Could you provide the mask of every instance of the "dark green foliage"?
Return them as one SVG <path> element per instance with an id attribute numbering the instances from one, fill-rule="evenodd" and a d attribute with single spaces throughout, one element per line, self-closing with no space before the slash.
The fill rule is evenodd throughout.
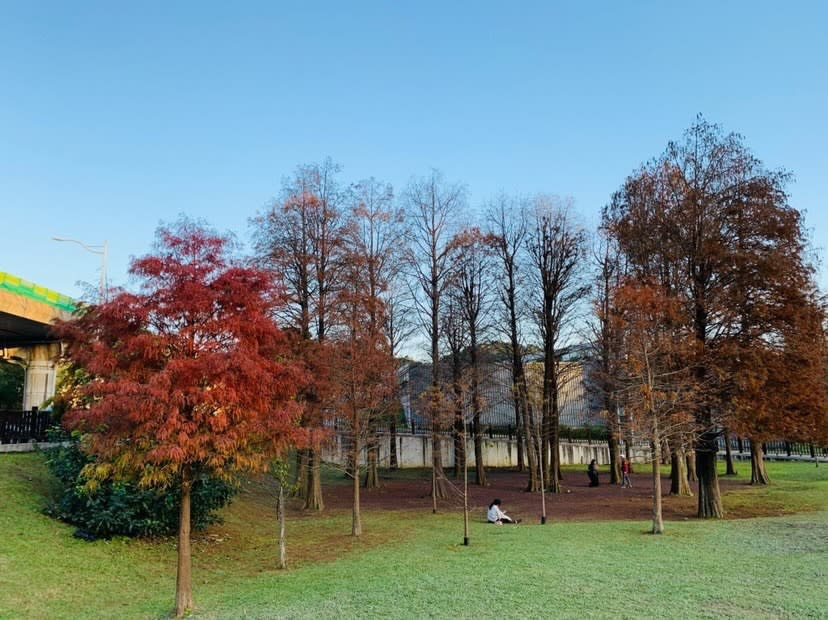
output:
<path id="1" fill-rule="evenodd" d="M 23 399 L 24 369 L 18 365 L 0 360 L 0 410 L 17 410 L 21 408 Z"/>
<path id="2" fill-rule="evenodd" d="M 78 442 L 73 440 L 69 445 L 46 450 L 47 465 L 60 482 L 63 489 L 59 498 L 44 510 L 46 514 L 77 526 L 83 531 L 104 538 L 116 535 L 137 536 L 154 536 L 174 534 L 178 529 L 180 499 L 175 486 L 166 491 L 154 489 L 140 489 L 137 485 L 127 482 L 103 481 L 94 492 L 89 492 L 85 487 L 87 481 L 81 474 L 81 469 L 93 459 L 80 450 Z M 192 528 L 198 530 L 218 521 L 215 511 L 229 503 L 234 493 L 233 486 L 214 478 L 200 478 L 195 481 L 192 491 Z"/>
<path id="3" fill-rule="evenodd" d="M 607 441 L 609 437 L 609 433 L 607 427 L 598 426 L 570 427 L 562 425 L 558 431 L 562 441 L 579 440 Z"/>

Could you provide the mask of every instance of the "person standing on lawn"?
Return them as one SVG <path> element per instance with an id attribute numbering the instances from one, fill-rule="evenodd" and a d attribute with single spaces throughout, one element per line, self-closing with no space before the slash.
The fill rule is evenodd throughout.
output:
<path id="1" fill-rule="evenodd" d="M 621 464 L 622 484 L 622 488 L 631 488 L 630 472 L 631 468 L 629 462 L 624 455 L 621 455 Z"/>

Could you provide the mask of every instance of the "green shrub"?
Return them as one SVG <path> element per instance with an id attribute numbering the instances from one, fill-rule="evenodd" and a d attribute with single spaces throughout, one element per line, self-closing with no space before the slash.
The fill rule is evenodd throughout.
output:
<path id="1" fill-rule="evenodd" d="M 22 366 L 0 359 L 0 409 L 16 410 L 22 408 L 24 376 L 25 371 Z"/>
<path id="2" fill-rule="evenodd" d="M 570 426 L 561 425 L 559 429 L 559 436 L 564 440 L 580 440 L 607 441 L 609 437 L 608 429 L 606 427 L 598 426 L 568 427 Z"/>
<path id="3" fill-rule="evenodd" d="M 93 459 L 81 451 L 77 441 L 73 440 L 62 446 L 45 450 L 48 468 L 61 482 L 62 490 L 59 498 L 45 509 L 45 514 L 77 526 L 80 530 L 75 534 L 83 538 L 107 538 L 115 535 L 138 536 L 170 535 L 178 531 L 180 498 L 175 485 L 166 490 L 142 489 L 130 482 L 104 481 L 91 493 L 86 487 L 87 479 L 82 476 L 81 469 Z M 203 477 L 193 483 L 191 502 L 191 523 L 194 530 L 198 530 L 218 521 L 216 511 L 230 502 L 234 492 L 233 486 L 216 478 Z"/>

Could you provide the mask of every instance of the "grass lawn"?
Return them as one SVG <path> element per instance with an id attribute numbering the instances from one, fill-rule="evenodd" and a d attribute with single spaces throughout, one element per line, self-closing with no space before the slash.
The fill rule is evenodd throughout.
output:
<path id="1" fill-rule="evenodd" d="M 194 547 L 195 618 L 528 618 L 532 617 L 603 618 L 828 618 L 828 467 L 770 462 L 768 468 L 774 484 L 767 488 L 742 487 L 725 495 L 725 508 L 735 505 L 740 513 L 760 504 L 805 511 L 785 516 L 717 521 L 670 521 L 663 536 L 647 535 L 648 521 L 589 521 L 496 527 L 474 520 L 471 525 L 471 547 L 462 547 L 462 523 L 458 512 L 433 515 L 428 511 L 365 512 L 363 538 L 350 538 L 350 514 L 343 510 L 288 521 L 290 571 L 275 571 L 276 543 L 269 486 L 251 482 L 224 514 L 225 523 L 198 535 Z M 140 541 L 121 539 L 88 543 L 71 538 L 73 528 L 39 514 L 50 492 L 49 476 L 37 454 L 0 454 L 0 618 L 163 618 L 172 608 L 175 578 L 174 540 Z M 739 473 L 750 473 L 743 463 Z"/>

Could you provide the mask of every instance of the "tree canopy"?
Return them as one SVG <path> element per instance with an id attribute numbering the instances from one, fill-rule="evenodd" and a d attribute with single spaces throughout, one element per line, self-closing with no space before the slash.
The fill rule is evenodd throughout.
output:
<path id="1" fill-rule="evenodd" d="M 85 446 L 99 458 L 88 466 L 93 478 L 132 477 L 144 486 L 178 485 L 182 492 L 182 507 L 179 537 L 179 578 L 175 609 L 179 615 L 192 606 L 189 559 L 189 495 L 193 480 L 204 474 L 227 478 L 237 471 L 265 469 L 271 457 L 300 436 L 296 423 L 301 411 L 293 396 L 304 378 L 301 368 L 291 360 L 287 340 L 272 319 L 281 301 L 272 295 L 272 281 L 265 272 L 233 263 L 229 254 L 230 240 L 184 219 L 173 226 L 158 229 L 155 253 L 133 260 L 130 272 L 140 280 L 139 292 L 118 291 L 102 304 L 82 309 L 74 319 L 57 324 L 57 331 L 66 344 L 66 359 L 85 370 L 91 380 L 75 387 L 64 423 L 85 433 Z"/>
<path id="2" fill-rule="evenodd" d="M 769 170 L 748 149 L 740 135 L 725 131 L 699 117 L 679 142 L 670 142 L 664 153 L 629 176 L 604 212 L 604 227 L 615 240 L 633 276 L 656 282 L 667 295 L 684 301 L 683 321 L 696 337 L 696 358 L 693 364 L 697 381 L 706 386 L 707 397 L 699 400 L 695 418 L 705 431 L 695 446 L 699 479 L 699 517 L 718 517 L 723 515 L 715 467 L 718 431 L 735 413 L 734 398 L 761 360 L 772 361 L 764 353 L 785 341 L 783 326 L 793 319 L 791 312 L 798 302 L 813 299 L 812 268 L 805 251 L 807 243 L 800 213 L 788 203 L 786 188 L 791 175 L 783 170 Z M 782 382 L 764 381 L 761 390 L 753 390 L 755 411 L 776 398 L 789 396 Z M 803 365 L 789 372 L 803 372 Z"/>

